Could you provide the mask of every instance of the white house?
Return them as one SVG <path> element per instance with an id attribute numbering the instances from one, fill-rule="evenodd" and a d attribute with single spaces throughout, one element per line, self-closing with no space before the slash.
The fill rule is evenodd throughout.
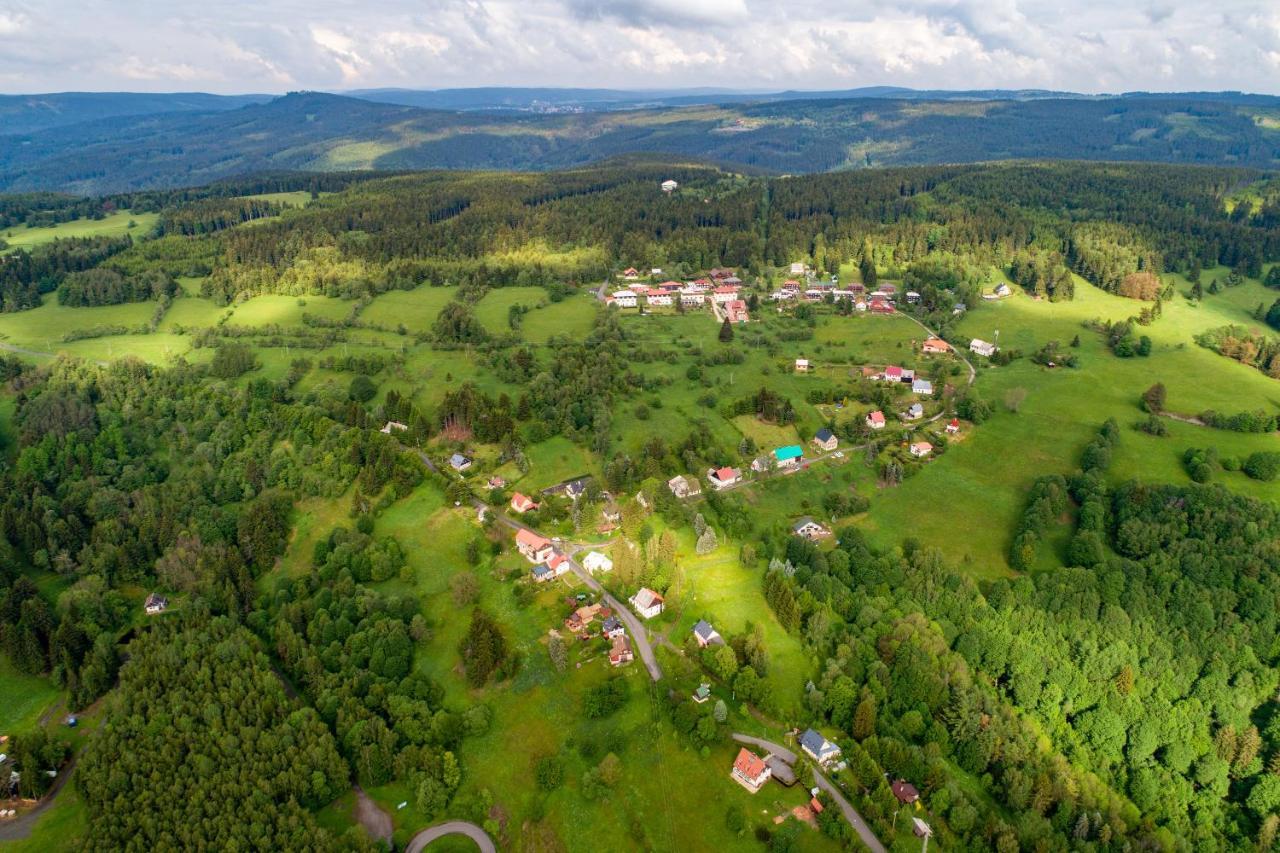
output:
<path id="1" fill-rule="evenodd" d="M 611 559 L 601 552 L 591 551 L 582 559 L 582 565 L 589 573 L 594 574 L 598 571 L 604 573 L 611 571 L 613 564 Z"/>
<path id="2" fill-rule="evenodd" d="M 883 429 L 886 423 L 884 415 L 882 411 L 872 411 L 866 417 L 866 423 L 869 428 L 876 430 Z"/>
<path id="3" fill-rule="evenodd" d="M 792 530 L 793 534 L 808 539 L 813 540 L 827 536 L 829 532 L 824 526 L 818 523 L 811 517 L 806 516 L 797 520 L 793 525 Z"/>
<path id="4" fill-rule="evenodd" d="M 715 630 L 711 624 L 704 620 L 699 620 L 693 628 L 693 634 L 700 647 L 704 648 L 718 641 L 723 642 L 720 634 Z"/>
<path id="5" fill-rule="evenodd" d="M 973 352 L 984 357 L 990 357 L 994 355 L 998 349 L 995 344 L 984 341 L 980 339 L 972 339 L 968 348 Z"/>
<path id="6" fill-rule="evenodd" d="M 909 450 L 912 456 L 919 458 L 927 457 L 931 453 L 933 448 L 930 442 L 924 441 L 911 443 Z"/>
<path id="7" fill-rule="evenodd" d="M 912 392 L 921 395 L 933 395 L 933 387 L 930 381 L 922 379 L 914 379 L 912 383 Z"/>
<path id="8" fill-rule="evenodd" d="M 649 306 L 670 306 L 674 303 L 671 294 L 660 290 L 650 289 L 646 297 L 646 301 Z"/>
<path id="9" fill-rule="evenodd" d="M 706 298 L 704 292 L 686 289 L 680 292 L 680 300 L 682 305 L 691 306 L 700 306 L 705 304 Z"/>
<path id="10" fill-rule="evenodd" d="M 168 604 L 167 598 L 155 592 L 149 594 L 144 603 L 144 610 L 147 615 L 153 615 L 161 613 L 167 608 Z"/>
<path id="11" fill-rule="evenodd" d="M 669 480 L 667 484 L 674 496 L 681 499 L 692 496 L 695 496 L 701 493 L 701 489 L 696 480 L 682 475 L 678 475 Z"/>
<path id="12" fill-rule="evenodd" d="M 621 308 L 633 308 L 637 306 L 637 300 L 635 291 L 627 289 L 617 291 L 612 294 L 615 305 Z"/>
<path id="13" fill-rule="evenodd" d="M 904 417 L 908 420 L 916 420 L 922 417 L 924 413 L 923 406 L 919 403 L 913 403 L 907 410 Z"/>
<path id="14" fill-rule="evenodd" d="M 794 366 L 795 372 L 800 373 L 807 373 L 810 369 L 810 363 L 807 359 L 801 358 L 796 358 Z"/>
<path id="15" fill-rule="evenodd" d="M 664 603 L 663 596 L 647 588 L 642 588 L 628 600 L 641 617 L 647 619 L 654 618 L 662 612 Z"/>
<path id="16" fill-rule="evenodd" d="M 736 484 L 740 478 L 740 472 L 736 469 L 727 466 L 719 469 L 709 470 L 707 476 L 710 483 L 718 490 Z"/>
<path id="17" fill-rule="evenodd" d="M 729 285 L 721 285 L 714 288 L 713 292 L 713 300 L 718 304 L 724 304 L 738 299 L 738 287 Z"/>
<path id="18" fill-rule="evenodd" d="M 449 463 L 452 468 L 459 472 L 463 472 L 469 469 L 472 465 L 472 460 L 464 455 L 459 453 L 455 453 L 449 458 Z"/>
<path id="19" fill-rule="evenodd" d="M 791 275 L 802 275 L 805 271 L 805 264 L 802 262 L 795 262 L 790 265 L 789 271 Z"/>
<path id="20" fill-rule="evenodd" d="M 753 794 L 758 792 L 771 776 L 771 770 L 763 759 L 743 747 L 739 753 L 734 763 L 731 773 L 732 778 Z"/>
<path id="21" fill-rule="evenodd" d="M 395 421 L 387 421 L 383 428 L 379 431 L 385 434 L 391 434 L 395 432 L 405 431 L 409 428 L 406 424 Z"/>
<path id="22" fill-rule="evenodd" d="M 834 761 L 838 760 L 841 754 L 839 747 L 829 741 L 820 733 L 813 729 L 808 729 L 801 735 L 799 740 L 802 750 L 821 765 L 825 766 Z"/>
<path id="23" fill-rule="evenodd" d="M 675 191 L 679 186 L 677 181 L 670 179 L 661 182 L 661 188 L 663 192 L 670 193 Z"/>
<path id="24" fill-rule="evenodd" d="M 522 527 L 515 536 L 518 551 L 531 562 L 536 564 L 546 562 L 554 552 L 550 540 Z"/>

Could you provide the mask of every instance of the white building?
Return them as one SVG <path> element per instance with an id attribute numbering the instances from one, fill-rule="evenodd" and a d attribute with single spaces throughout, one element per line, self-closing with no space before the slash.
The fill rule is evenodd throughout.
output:
<path id="1" fill-rule="evenodd" d="M 648 306 L 671 306 L 673 303 L 672 296 L 668 293 L 657 291 L 650 291 L 646 298 Z"/>
<path id="2" fill-rule="evenodd" d="M 992 357 L 998 350 L 995 344 L 984 341 L 980 339 L 972 339 L 968 349 L 977 354 L 986 357 Z"/>
<path id="3" fill-rule="evenodd" d="M 662 612 L 664 601 L 661 595 L 647 588 L 642 588 L 628 600 L 642 618 L 649 619 L 654 618 Z"/>
<path id="4" fill-rule="evenodd" d="M 615 305 L 621 308 L 633 308 L 637 306 L 637 300 L 635 292 L 628 290 L 619 290 L 612 294 Z"/>
<path id="5" fill-rule="evenodd" d="M 670 179 L 662 181 L 661 188 L 664 192 L 669 193 L 674 192 L 679 186 L 677 181 Z"/>
<path id="6" fill-rule="evenodd" d="M 582 565 L 589 573 L 594 574 L 598 571 L 604 573 L 611 571 L 613 564 L 611 558 L 600 552 L 592 551 L 585 556 L 582 561 Z"/>

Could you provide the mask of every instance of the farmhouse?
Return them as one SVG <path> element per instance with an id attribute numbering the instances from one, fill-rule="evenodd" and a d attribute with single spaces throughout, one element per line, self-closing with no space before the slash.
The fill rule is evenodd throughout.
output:
<path id="1" fill-rule="evenodd" d="M 653 618 L 662 612 L 664 601 L 662 596 L 647 588 L 642 588 L 629 599 L 639 615 L 646 619 Z"/>
<path id="2" fill-rule="evenodd" d="M 877 430 L 884 428 L 886 422 L 885 417 L 882 411 L 877 410 L 870 413 L 866 416 L 866 423 L 869 428 Z"/>
<path id="3" fill-rule="evenodd" d="M 630 290 L 619 290 L 612 294 L 613 303 L 620 308 L 633 308 L 637 306 L 637 300 L 636 293 Z"/>
<path id="4" fill-rule="evenodd" d="M 803 358 L 796 358 L 794 365 L 795 372 L 800 373 L 807 373 L 810 369 L 810 364 L 808 360 Z"/>
<path id="5" fill-rule="evenodd" d="M 973 352 L 984 357 L 990 357 L 994 355 L 998 349 L 994 344 L 978 339 L 972 339 L 968 348 Z"/>
<path id="6" fill-rule="evenodd" d="M 834 451 L 838 446 L 838 439 L 830 429 L 824 427 L 817 432 L 812 440 L 812 444 L 825 451 Z"/>
<path id="7" fill-rule="evenodd" d="M 922 346 L 922 351 L 926 354 L 945 354 L 951 351 L 951 346 L 944 340 L 934 337 L 930 337 L 925 340 Z"/>
<path id="8" fill-rule="evenodd" d="M 740 478 L 740 471 L 731 467 L 724 467 L 708 471 L 707 477 L 711 484 L 718 490 L 726 488 L 739 482 Z"/>
<path id="9" fill-rule="evenodd" d="M 909 450 L 912 456 L 919 458 L 923 458 L 928 456 L 932 452 L 933 448 L 932 444 L 926 441 L 919 441 L 911 444 Z"/>
<path id="10" fill-rule="evenodd" d="M 758 792 L 771 776 L 771 772 L 763 759 L 743 747 L 739 753 L 734 763 L 731 773 L 732 778 L 753 794 Z"/>
<path id="11" fill-rule="evenodd" d="M 607 638 L 612 638 L 625 634 L 625 629 L 621 621 L 615 616 L 610 615 L 603 620 L 602 625 L 602 635 Z"/>
<path id="12" fill-rule="evenodd" d="M 799 740 L 802 750 L 821 765 L 825 766 L 831 762 L 838 760 L 841 754 L 839 747 L 829 741 L 822 735 L 814 729 L 808 729 L 801 735 Z"/>
<path id="13" fill-rule="evenodd" d="M 510 506 L 513 511 L 520 514 L 537 509 L 540 505 L 524 494 L 517 492 L 511 497 Z"/>
<path id="14" fill-rule="evenodd" d="M 390 435 L 394 432 L 400 432 L 405 431 L 409 428 L 406 424 L 395 421 L 387 421 L 383 428 L 381 428 L 380 432 Z"/>
<path id="15" fill-rule="evenodd" d="M 612 666 L 621 666 L 634 660 L 634 657 L 629 640 L 624 634 L 612 638 L 612 647 L 609 654 L 609 661 Z"/>
<path id="16" fill-rule="evenodd" d="M 960 429 L 960 425 L 958 419 L 953 418 L 946 426 L 945 431 L 948 434 L 957 434 Z"/>
<path id="17" fill-rule="evenodd" d="M 549 540 L 530 530 L 522 528 L 517 532 L 515 539 L 518 551 L 532 563 L 545 563 L 553 554 L 553 548 Z"/>
<path id="18" fill-rule="evenodd" d="M 693 634 L 699 646 L 704 648 L 714 643 L 719 644 L 723 644 L 723 640 L 716 630 L 706 620 L 699 620 L 693 628 Z"/>
<path id="19" fill-rule="evenodd" d="M 912 392 L 921 395 L 933 395 L 933 387 L 930 381 L 922 379 L 915 379 L 912 383 Z"/>
<path id="20" fill-rule="evenodd" d="M 774 450 L 773 454 L 778 467 L 785 468 L 794 468 L 802 462 L 803 456 L 803 448 L 799 445 L 788 445 Z"/>
<path id="21" fill-rule="evenodd" d="M 906 411 L 904 415 L 905 419 L 910 420 L 916 420 L 922 417 L 924 413 L 923 406 L 919 403 L 913 403 Z"/>
<path id="22" fill-rule="evenodd" d="M 695 479 L 687 478 L 681 474 L 668 480 L 667 485 L 675 497 L 682 499 L 693 496 L 698 496 L 701 492 L 701 488 Z"/>
<path id="23" fill-rule="evenodd" d="M 153 615 L 161 613 L 168 608 L 168 599 L 158 593 L 153 592 L 148 595 L 144 603 L 144 610 L 147 615 Z"/>
<path id="24" fill-rule="evenodd" d="M 469 469 L 472 465 L 472 460 L 464 455 L 459 453 L 454 453 L 449 460 L 450 466 L 456 471 L 463 472 Z"/>
<path id="25" fill-rule="evenodd" d="M 792 527 L 792 533 L 812 541 L 829 535 L 829 531 L 822 525 L 818 523 L 811 517 L 806 516 L 797 520 Z"/>
<path id="26" fill-rule="evenodd" d="M 592 551 L 585 556 L 582 561 L 582 565 L 589 573 L 594 574 L 598 571 L 602 573 L 606 573 L 612 570 L 613 564 L 611 559 L 603 553 Z"/>

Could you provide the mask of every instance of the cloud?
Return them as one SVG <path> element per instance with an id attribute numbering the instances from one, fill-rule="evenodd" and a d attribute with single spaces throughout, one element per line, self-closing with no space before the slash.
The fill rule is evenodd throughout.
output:
<path id="1" fill-rule="evenodd" d="M 1280 41 L 1280 8 L 1267 0 L 1156 0 L 1139 4 L 1077 0 L 1065 14 L 1059 0 L 375 0 L 362 4 L 334 0 L 166 0 L 165 4 L 116 3 L 99 0 L 49 0 L 20 6 L 0 0 L 0 85 L 10 91 L 137 88 L 267 92 L 295 88 L 513 86 L 694 87 L 829 89 L 888 84 L 930 88 L 1042 87 L 1090 92 L 1138 89 L 1237 89 L 1276 92 Z"/>

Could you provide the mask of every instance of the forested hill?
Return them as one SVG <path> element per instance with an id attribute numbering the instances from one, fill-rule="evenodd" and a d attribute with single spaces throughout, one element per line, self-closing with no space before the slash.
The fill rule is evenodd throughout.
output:
<path id="1" fill-rule="evenodd" d="M 918 98 L 830 98 L 563 114 L 431 110 L 318 93 L 299 93 L 238 109 L 122 116 L 0 137 L 0 191 L 60 190 L 88 194 L 156 187 L 187 186 L 263 170 L 298 169 L 326 171 L 358 169 L 489 168 L 536 170 L 567 167 L 627 153 L 654 152 L 700 158 L 788 174 L 880 166 L 1035 158 L 1153 161 L 1274 167 L 1280 164 L 1280 109 L 1264 100 L 1200 95 L 1160 97 L 1142 94 L 1103 99 L 925 100 Z"/>

